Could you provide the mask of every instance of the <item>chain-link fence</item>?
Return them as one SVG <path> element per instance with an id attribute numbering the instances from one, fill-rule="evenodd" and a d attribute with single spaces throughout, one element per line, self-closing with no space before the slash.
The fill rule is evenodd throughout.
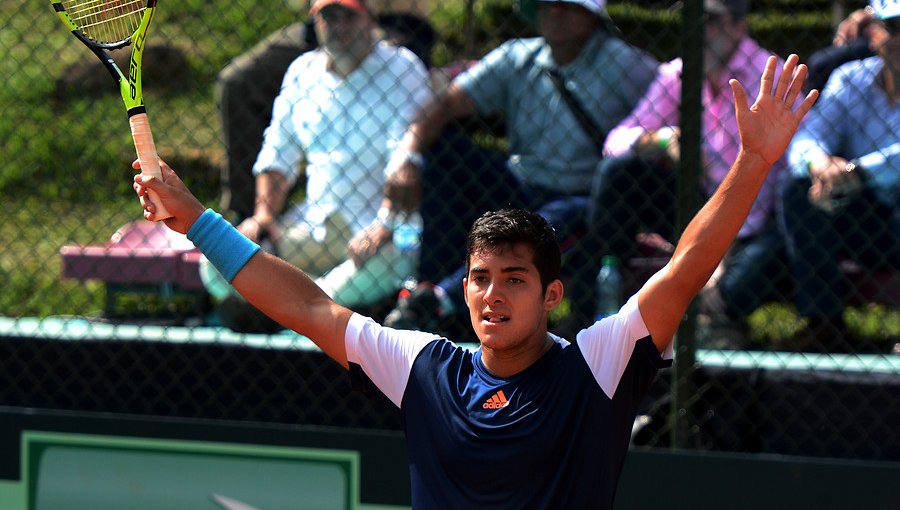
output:
<path id="1" fill-rule="evenodd" d="M 618 304 L 666 261 L 684 223 L 721 181 L 739 147 L 728 78 L 737 77 L 753 96 L 766 55 L 796 53 L 813 67 L 811 79 L 826 92 L 784 159 L 777 163 L 730 254 L 687 316 L 678 338 L 676 367 L 663 374 L 635 429 L 635 445 L 898 460 L 900 358 L 894 351 L 900 336 L 897 153 L 899 119 L 891 85 L 900 61 L 894 22 L 858 11 L 852 40 L 833 37 L 839 22 L 865 4 L 824 1 L 614 2 L 596 19 L 579 8 L 506 1 L 376 2 L 379 45 L 366 59 L 325 61 L 324 45 L 337 55 L 353 51 L 308 20 L 305 6 L 275 0 L 237 1 L 210 11 L 206 2 L 161 2 L 145 54 L 145 99 L 160 152 L 199 197 L 261 240 L 263 246 L 307 271 L 341 303 L 395 325 L 433 328 L 463 342 L 474 342 L 457 284 L 468 225 L 483 211 L 512 204 L 539 211 L 554 223 L 563 245 L 567 299 L 551 316 L 551 330 L 568 337 L 602 311 L 596 281 L 602 260 L 617 260 L 624 282 Z M 2 340 L 0 405 L 144 415 L 384 428 L 400 426 L 389 403 L 351 392 L 342 371 L 303 339 L 284 331 L 233 294 L 184 238 L 141 219 L 128 171 L 134 153 L 116 88 L 96 59 L 59 26 L 46 2 L 7 0 L 12 5 L 0 36 L 4 85 L 0 86 L 0 189 L 6 205 L 0 261 Z M 412 164 L 421 168 L 421 233 L 412 216 L 380 213 L 385 183 Z M 445 102 L 433 133 L 419 132 L 421 151 L 395 151 L 422 104 L 445 93 L 463 100 Z M 369 32 L 361 19 L 342 19 L 354 37 Z M 533 38 L 540 33 L 554 51 Z"/>

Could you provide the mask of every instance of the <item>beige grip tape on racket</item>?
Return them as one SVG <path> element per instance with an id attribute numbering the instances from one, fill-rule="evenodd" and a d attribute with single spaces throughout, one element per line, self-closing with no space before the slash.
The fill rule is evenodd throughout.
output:
<path id="1" fill-rule="evenodd" d="M 139 113 L 129 117 L 129 121 L 138 158 L 140 162 L 141 170 L 142 175 L 154 176 L 158 178 L 162 179 L 158 156 L 149 123 L 146 113 Z M 150 191 L 150 201 L 156 206 L 155 221 L 159 221 L 173 216 L 164 208 L 155 192 Z M 142 198 L 142 206 L 145 199 L 146 198 Z"/>

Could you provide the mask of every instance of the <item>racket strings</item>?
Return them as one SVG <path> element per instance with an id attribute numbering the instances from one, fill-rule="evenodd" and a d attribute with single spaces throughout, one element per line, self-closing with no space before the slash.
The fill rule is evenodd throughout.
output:
<path id="1" fill-rule="evenodd" d="M 63 4 L 71 19 L 85 35 L 94 40 L 103 43 L 110 43 L 122 41 L 129 39 L 139 26 L 145 6 L 145 0 L 93 0 L 67 1 L 63 0 Z"/>

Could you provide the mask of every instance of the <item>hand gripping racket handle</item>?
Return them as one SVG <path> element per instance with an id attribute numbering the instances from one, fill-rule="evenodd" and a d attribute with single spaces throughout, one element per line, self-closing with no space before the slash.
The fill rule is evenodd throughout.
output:
<path id="1" fill-rule="evenodd" d="M 158 178 L 162 179 L 158 156 L 149 123 L 146 113 L 140 112 L 129 117 L 129 121 L 138 158 L 140 162 L 141 170 L 142 175 L 154 176 Z M 172 216 L 163 206 L 155 192 L 150 191 L 150 201 L 156 206 L 155 221 L 158 221 L 172 217 Z"/>

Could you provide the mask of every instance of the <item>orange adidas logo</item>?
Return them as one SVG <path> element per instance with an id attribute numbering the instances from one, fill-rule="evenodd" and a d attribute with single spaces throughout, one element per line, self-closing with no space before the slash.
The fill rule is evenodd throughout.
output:
<path id="1" fill-rule="evenodd" d="M 500 409 L 506 407 L 509 403 L 503 391 L 499 390 L 483 404 L 483 409 Z"/>

